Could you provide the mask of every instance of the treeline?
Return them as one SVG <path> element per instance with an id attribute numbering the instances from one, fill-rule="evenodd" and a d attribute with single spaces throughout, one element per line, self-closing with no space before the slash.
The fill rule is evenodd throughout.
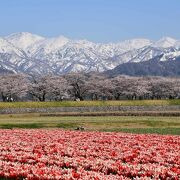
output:
<path id="1" fill-rule="evenodd" d="M 41 77 L 22 75 L 24 74 L 11 74 L 7 75 L 0 75 L 0 87 L 1 101 L 42 101 L 51 101 L 74 100 L 106 100 L 135 99 L 169 99 L 180 98 L 180 78 L 149 77 L 140 77 L 120 76 L 113 78 L 107 78 L 106 76 L 97 74 L 71 74 L 60 76 L 48 75 Z"/>

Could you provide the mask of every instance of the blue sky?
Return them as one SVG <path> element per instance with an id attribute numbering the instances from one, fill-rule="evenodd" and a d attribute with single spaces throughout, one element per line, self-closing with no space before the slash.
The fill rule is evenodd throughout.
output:
<path id="1" fill-rule="evenodd" d="M 87 39 L 96 42 L 117 42 L 122 40 L 141 37 L 156 40 L 165 36 L 169 36 L 180 40 L 180 0 L 0 0 L 0 36 L 4 36 L 11 33 L 24 31 L 33 33 L 48 37 L 52 37 L 62 35 L 75 39 Z"/>

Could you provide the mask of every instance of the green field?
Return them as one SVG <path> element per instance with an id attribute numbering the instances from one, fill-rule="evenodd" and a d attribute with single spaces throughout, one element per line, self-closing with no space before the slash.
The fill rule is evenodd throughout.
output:
<path id="1" fill-rule="evenodd" d="M 82 101 L 78 102 L 74 101 L 67 101 L 57 102 L 59 101 L 53 102 L 0 102 L 0 109 L 5 108 L 34 108 L 53 107 L 75 107 L 94 106 L 147 106 L 166 105 L 180 105 L 180 99 L 175 99 L 177 100 L 130 100 L 112 101 Z"/>
<path id="2" fill-rule="evenodd" d="M 88 131 L 105 131 L 118 132 L 141 133 L 150 133 L 167 134 L 171 134 L 180 135 L 180 118 L 178 112 L 172 112 L 164 111 L 161 115 L 161 112 L 157 111 L 153 111 L 148 114 L 144 112 L 138 111 L 140 112 L 132 112 L 136 114 L 134 114 L 127 112 L 102 112 L 90 113 L 86 112 L 82 113 L 66 113 L 63 115 L 61 113 L 47 114 L 32 114 L 34 113 L 26 114 L 12 114 L 0 115 L 0 128 L 58 128 L 69 129 L 73 130 L 77 128 L 82 126 Z M 50 102 L 5 102 L 0 102 L 0 109 L 11 108 L 37 108 L 60 107 L 75 107 L 98 106 L 154 106 L 161 105 L 163 106 L 180 105 L 180 100 L 124 100 L 120 101 L 82 101 L 78 102 L 74 101 Z"/>
<path id="3" fill-rule="evenodd" d="M 84 127 L 88 131 L 104 131 L 119 132 L 142 133 L 148 133 L 169 134 L 173 134 L 180 135 L 180 117 L 166 117 L 140 116 L 101 116 L 93 117 L 89 116 L 87 117 L 79 116 L 81 117 L 68 116 L 64 117 L 52 116 L 54 117 L 48 116 L 40 116 L 40 114 L 13 114 L 9 115 L 0 115 L 0 128 L 56 128 L 71 129 L 73 130 L 80 126 Z"/>

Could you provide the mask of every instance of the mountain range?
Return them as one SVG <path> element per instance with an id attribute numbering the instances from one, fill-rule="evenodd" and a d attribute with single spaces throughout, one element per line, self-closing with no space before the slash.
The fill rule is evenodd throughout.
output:
<path id="1" fill-rule="evenodd" d="M 114 69 L 115 68 L 120 65 L 130 63 L 136 63 L 138 64 L 144 62 L 151 61 L 158 56 L 158 62 L 175 61 L 180 55 L 180 41 L 169 37 L 165 37 L 157 41 L 153 41 L 148 39 L 141 39 L 143 38 L 128 40 L 116 43 L 95 43 L 85 40 L 74 40 L 61 36 L 54 38 L 47 38 L 36 35 L 26 32 L 22 32 L 20 33 L 16 33 L 0 38 L 0 70 L 8 71 L 16 73 L 22 72 L 20 73 L 35 74 L 42 75 L 50 73 L 57 74 L 64 74 L 72 72 L 90 72 L 94 71 L 98 72 L 102 72 Z"/>
<path id="2" fill-rule="evenodd" d="M 130 62 L 119 65 L 115 68 L 104 72 L 105 74 L 111 77 L 114 77 L 120 75 L 139 76 L 172 76 L 180 76 L 180 56 L 174 59 L 175 60 L 160 61 L 163 55 L 159 55 L 161 56 L 156 56 L 156 57 L 148 61 L 140 62 L 138 63 Z"/>

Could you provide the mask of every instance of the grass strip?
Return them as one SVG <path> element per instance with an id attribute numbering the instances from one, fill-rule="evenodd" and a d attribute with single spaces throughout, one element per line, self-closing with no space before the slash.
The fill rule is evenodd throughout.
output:
<path id="1" fill-rule="evenodd" d="M 115 128 L 113 129 L 104 129 L 101 131 L 110 132 L 123 132 L 128 133 L 143 134 L 154 134 L 169 135 L 167 134 L 176 135 L 180 135 L 180 128 Z"/>
<path id="2" fill-rule="evenodd" d="M 59 101 L 53 102 L 0 102 L 0 109 L 9 108 L 39 108 L 58 107 L 79 107 L 98 106 L 139 106 L 159 106 L 176 105 L 180 105 L 180 99 L 177 99 L 173 100 L 128 100 L 110 101 L 82 101 L 78 102 L 74 101 L 65 101 L 57 102 Z"/>
<path id="3" fill-rule="evenodd" d="M 169 116 L 180 117 L 180 111 L 128 111 L 124 112 L 89 112 L 91 113 L 87 112 L 85 112 L 77 113 L 79 112 L 75 113 L 77 112 L 70 113 L 72 112 L 64 113 L 45 113 L 39 115 L 43 117 L 49 116 L 52 117 L 59 117 L 72 116 L 76 117 L 77 116 L 90 116 L 94 117 L 99 116 Z"/>

